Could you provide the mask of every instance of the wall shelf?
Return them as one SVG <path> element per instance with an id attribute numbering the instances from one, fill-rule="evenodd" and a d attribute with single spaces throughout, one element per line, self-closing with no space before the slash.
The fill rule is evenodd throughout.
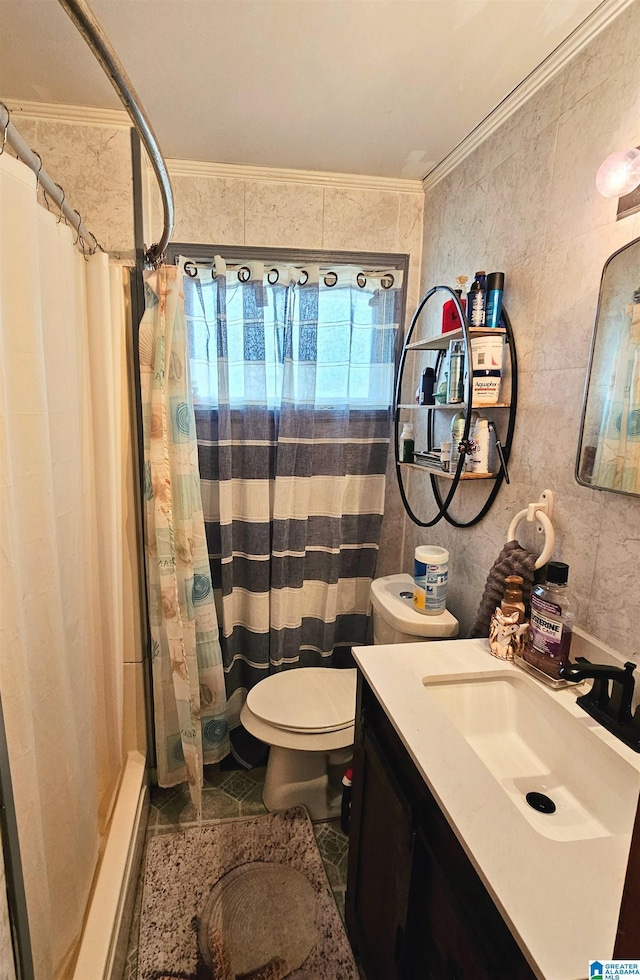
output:
<path id="1" fill-rule="evenodd" d="M 446 350 L 452 340 L 466 340 L 464 330 L 459 329 L 429 338 L 406 344 L 404 348 L 408 351 L 413 350 L 419 351 L 434 350 Z M 505 328 L 488 328 L 468 327 L 469 338 L 472 340 L 479 337 L 496 335 L 497 334 L 506 335 L 507 332 Z"/>
<path id="2" fill-rule="evenodd" d="M 400 493 L 406 512 L 414 523 L 422 527 L 431 527 L 442 519 L 459 528 L 469 527 L 479 522 L 488 512 L 504 479 L 509 483 L 506 468 L 509 459 L 514 430 L 517 401 L 517 361 L 512 329 L 507 313 L 503 306 L 499 328 L 470 327 L 455 292 L 447 286 L 434 286 L 423 296 L 412 318 L 399 361 L 394 408 L 396 474 Z M 445 358 L 444 354 L 452 340 L 463 340 L 466 364 L 470 365 L 472 342 L 477 337 L 503 335 L 510 362 L 511 400 L 489 405 L 472 405 L 473 380 L 471 370 L 466 372 L 463 402 L 427 405 L 401 402 L 402 385 L 407 356 L 419 352 L 433 352 L 438 354 L 435 364 L 436 388 Z M 436 419 L 441 412 L 464 412 L 465 424 L 461 442 L 466 444 L 470 437 L 471 411 L 467 410 L 470 404 L 472 410 L 489 413 L 496 409 L 508 409 L 508 419 L 501 415 L 500 429 L 507 432 L 500 440 L 504 461 L 498 473 L 488 474 L 468 473 L 460 463 L 451 473 L 437 467 L 418 463 L 401 462 L 399 456 L 400 411 L 427 410 L 427 451 L 431 451 L 436 441 Z M 438 292 L 454 302 L 463 328 L 412 342 L 412 337 L 420 316 L 428 300 Z M 464 523 L 450 514 L 449 509 L 461 481 L 465 481 L 491 480 L 493 485 L 486 499 L 474 517 Z M 421 471 L 428 475 L 438 511 L 432 519 L 424 521 L 415 514 L 407 498 L 403 477 L 408 470 Z M 442 480 L 447 481 L 449 487 L 445 495 L 443 486 Z"/>
<path id="3" fill-rule="evenodd" d="M 433 467 L 417 463 L 400 462 L 399 465 L 404 468 L 408 468 L 431 474 L 444 479 L 453 481 L 456 476 L 455 472 L 446 471 Z M 491 473 L 475 473 L 463 471 L 459 476 L 459 480 L 481 480 L 496 479 L 499 474 Z"/>
<path id="4" fill-rule="evenodd" d="M 397 408 L 403 410 L 410 410 L 414 409 L 425 410 L 438 410 L 461 411 L 466 409 L 466 402 L 460 403 L 437 403 L 429 405 L 420 405 L 416 403 L 407 403 L 399 404 Z M 472 410 L 483 411 L 489 411 L 498 408 L 511 408 L 511 402 L 500 402 L 495 404 L 472 404 Z"/>

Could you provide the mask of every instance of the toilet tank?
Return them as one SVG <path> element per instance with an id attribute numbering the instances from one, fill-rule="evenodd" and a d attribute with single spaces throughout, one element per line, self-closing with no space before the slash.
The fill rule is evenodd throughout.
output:
<path id="1" fill-rule="evenodd" d="M 458 635 L 459 623 L 447 609 L 437 615 L 428 615 L 418 612 L 413 605 L 413 580 L 410 575 L 403 573 L 375 579 L 372 583 L 370 595 L 372 606 L 373 630 L 373 641 L 375 645 L 426 641 L 454 637 Z"/>

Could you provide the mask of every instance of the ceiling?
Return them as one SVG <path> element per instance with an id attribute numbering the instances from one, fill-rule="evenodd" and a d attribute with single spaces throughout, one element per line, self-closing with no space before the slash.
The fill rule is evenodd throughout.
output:
<path id="1" fill-rule="evenodd" d="M 408 178 L 422 178 L 466 136 L 599 5 L 599 0 L 88 0 L 135 86 L 166 157 L 186 160 Z M 0 94 L 8 103 L 27 100 L 111 108 L 121 105 L 106 76 L 57 0 L 0 0 Z"/>

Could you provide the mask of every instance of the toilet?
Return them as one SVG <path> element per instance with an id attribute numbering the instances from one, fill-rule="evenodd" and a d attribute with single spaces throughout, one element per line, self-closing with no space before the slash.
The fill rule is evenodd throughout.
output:
<path id="1" fill-rule="evenodd" d="M 282 671 L 265 678 L 250 690 L 240 715 L 241 722 L 250 733 L 270 746 L 263 796 L 265 807 L 271 811 L 301 804 L 306 807 L 312 820 L 325 820 L 339 815 L 340 802 L 339 779 L 332 796 L 330 773 L 333 768 L 341 776 L 351 758 L 354 738 L 356 685 L 357 670 L 349 668 L 307 667 Z M 379 578 L 371 583 L 371 594 L 374 644 L 396 644 L 456 637 L 459 622 L 446 610 L 437 615 L 424 615 L 413 609 L 413 579 L 407 573 Z"/>

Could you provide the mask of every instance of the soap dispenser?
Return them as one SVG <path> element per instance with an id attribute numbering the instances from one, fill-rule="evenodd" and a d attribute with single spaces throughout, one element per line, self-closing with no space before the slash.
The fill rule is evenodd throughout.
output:
<path id="1" fill-rule="evenodd" d="M 522 591 L 523 583 L 523 578 L 519 576 L 507 576 L 504 581 L 504 592 L 500 607 L 496 607 L 490 623 L 489 637 L 490 653 L 500 659 L 513 661 L 516 657 L 521 657 L 527 640 L 529 626 L 525 619 L 525 608 Z"/>
<path id="2" fill-rule="evenodd" d="M 525 618 L 525 608 L 522 589 L 524 580 L 521 576 L 514 575 L 505 577 L 504 584 L 504 596 L 501 602 L 501 610 L 506 615 L 511 615 L 514 611 L 518 611 L 518 623 L 522 623 Z"/>

